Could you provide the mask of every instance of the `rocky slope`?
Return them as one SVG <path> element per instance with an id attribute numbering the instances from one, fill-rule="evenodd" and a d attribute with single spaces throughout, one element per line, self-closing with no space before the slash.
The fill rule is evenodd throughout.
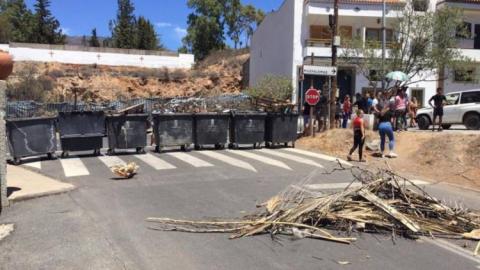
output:
<path id="1" fill-rule="evenodd" d="M 26 99 L 32 99 L 37 101 L 52 102 L 71 100 L 73 96 L 72 88 L 77 87 L 80 99 L 84 101 L 100 102 L 105 101 L 143 97 L 184 97 L 217 95 L 223 93 L 237 93 L 241 91 L 242 74 L 243 64 L 247 61 L 249 56 L 248 51 L 223 51 L 214 53 L 202 62 L 198 63 L 193 70 L 152 69 L 129 67 L 118 67 L 87 65 L 72 65 L 56 63 L 45 63 L 19 62 L 15 64 L 14 72 L 9 80 L 9 98 L 13 100 Z"/>

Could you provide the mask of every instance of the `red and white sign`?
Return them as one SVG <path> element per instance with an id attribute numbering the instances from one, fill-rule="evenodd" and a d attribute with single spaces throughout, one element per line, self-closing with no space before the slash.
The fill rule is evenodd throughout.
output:
<path id="1" fill-rule="evenodd" d="M 311 106 L 315 106 L 319 101 L 320 100 L 320 96 L 319 91 L 313 88 L 309 88 L 305 94 L 305 102 Z"/>

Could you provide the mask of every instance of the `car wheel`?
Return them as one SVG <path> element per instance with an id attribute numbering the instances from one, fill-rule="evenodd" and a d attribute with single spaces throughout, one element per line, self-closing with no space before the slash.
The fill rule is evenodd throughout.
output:
<path id="1" fill-rule="evenodd" d="M 480 115 L 472 113 L 468 114 L 464 117 L 464 124 L 467 128 L 468 129 L 472 130 L 476 130 L 480 129 Z"/>
<path id="2" fill-rule="evenodd" d="M 427 130 L 429 127 L 431 123 L 429 118 L 425 115 L 422 115 L 417 118 L 417 121 L 419 129 L 423 130 Z"/>
<path id="3" fill-rule="evenodd" d="M 442 124 L 442 129 L 446 129 L 446 130 L 450 129 L 451 125 L 449 124 L 444 124 L 443 126 Z"/>

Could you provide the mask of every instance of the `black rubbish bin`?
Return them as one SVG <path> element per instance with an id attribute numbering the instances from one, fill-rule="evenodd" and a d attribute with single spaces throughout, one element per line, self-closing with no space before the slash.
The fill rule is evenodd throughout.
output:
<path id="1" fill-rule="evenodd" d="M 103 138 L 105 135 L 105 117 L 104 112 L 99 111 L 97 112 L 60 112 L 58 118 L 58 124 L 62 149 L 62 157 L 67 157 L 70 151 L 88 151 L 93 150 L 95 155 L 99 155 L 103 144 Z"/>
<path id="2" fill-rule="evenodd" d="M 230 148 L 238 148 L 239 144 L 252 144 L 254 148 L 261 146 L 265 139 L 265 122 L 267 114 L 266 113 L 252 112 L 232 112 L 232 115 L 230 123 Z"/>
<path id="3" fill-rule="evenodd" d="M 108 143 L 109 147 L 108 152 L 109 155 L 115 154 L 115 149 L 135 149 L 137 153 L 145 153 L 144 149 L 147 144 L 147 138 L 148 114 L 130 114 L 128 115 L 120 115 L 108 116 L 106 120 Z"/>
<path id="4" fill-rule="evenodd" d="M 156 151 L 159 152 L 161 151 L 163 147 L 176 146 L 181 146 L 181 150 L 187 151 L 193 142 L 193 124 L 194 126 L 193 114 L 183 113 L 175 113 L 171 114 L 152 114 L 153 122 L 153 128 L 156 147 Z"/>
<path id="5" fill-rule="evenodd" d="M 218 113 L 200 113 L 194 115 L 194 133 L 195 149 L 199 150 L 205 145 L 214 145 L 216 149 L 223 149 L 227 142 L 228 136 L 229 122 L 230 114 Z"/>
<path id="6" fill-rule="evenodd" d="M 10 119 L 6 121 L 8 143 L 10 154 L 13 159 L 13 163 L 18 166 L 21 162 L 21 158 L 25 157 L 42 155 L 46 154 L 50 159 L 54 158 L 57 149 L 56 128 L 56 118 L 30 118 L 26 119 Z"/>
<path id="7" fill-rule="evenodd" d="M 284 144 L 286 148 L 291 141 L 293 147 L 295 147 L 295 142 L 297 138 L 298 114 L 294 113 L 285 114 L 281 113 L 269 113 L 266 119 L 265 134 L 265 138 L 266 146 L 270 147 L 276 144 Z"/>

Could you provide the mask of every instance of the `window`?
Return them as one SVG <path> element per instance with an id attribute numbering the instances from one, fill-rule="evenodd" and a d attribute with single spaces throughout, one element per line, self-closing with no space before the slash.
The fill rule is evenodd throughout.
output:
<path id="1" fill-rule="evenodd" d="M 317 25 L 314 25 L 310 26 L 310 38 L 313 39 L 318 39 L 327 40 L 325 39 L 331 40 L 332 38 L 331 30 L 329 26 Z"/>
<path id="2" fill-rule="evenodd" d="M 372 28 L 367 28 L 366 31 L 366 38 L 367 40 L 376 41 L 382 41 L 382 29 Z M 390 29 L 386 29 L 386 41 L 389 42 L 393 41 L 393 31 Z"/>
<path id="3" fill-rule="evenodd" d="M 480 103 L 480 91 L 476 91 L 472 92 L 466 92 L 462 93 L 461 102 L 461 104 L 470 103 Z"/>
<path id="4" fill-rule="evenodd" d="M 455 93 L 457 94 L 452 94 L 446 95 L 446 104 L 449 105 L 454 105 L 458 104 L 460 95 L 459 93 Z"/>
<path id="5" fill-rule="evenodd" d="M 411 89 L 411 94 L 412 98 L 415 97 L 417 101 L 417 105 L 419 108 L 423 107 L 424 103 L 424 101 L 425 93 L 424 95 L 425 90 L 423 89 L 417 89 L 413 88 L 415 89 Z"/>
<path id="6" fill-rule="evenodd" d="M 463 22 L 463 24 L 459 26 L 456 30 L 456 36 L 457 38 L 466 39 L 470 39 L 472 35 L 472 23 L 467 22 Z"/>
<path id="7" fill-rule="evenodd" d="M 475 69 L 470 69 L 466 70 L 455 70 L 454 73 L 454 81 L 457 82 L 474 82 L 475 73 Z"/>
<path id="8" fill-rule="evenodd" d="M 413 7 L 414 11 L 425 12 L 428 10 L 429 1 L 427 0 L 413 0 Z"/>

